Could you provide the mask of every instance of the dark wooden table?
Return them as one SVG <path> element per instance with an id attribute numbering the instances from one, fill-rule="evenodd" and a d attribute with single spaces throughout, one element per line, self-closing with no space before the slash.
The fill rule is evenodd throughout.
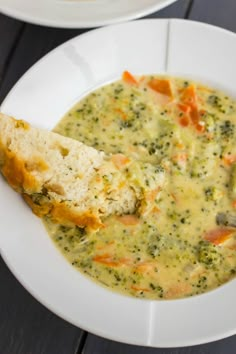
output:
<path id="1" fill-rule="evenodd" d="M 101 338 L 77 328 L 54 315 L 34 299 L 19 283 L 10 272 L 0 257 L 0 354 L 119 354 L 129 354 L 133 353 L 140 354 L 152 354 L 156 353 L 171 354 L 236 354 L 236 336 L 212 343 L 193 347 L 166 349 L 157 349 L 133 346 L 119 343 Z M 38 26 L 25 23 L 0 14 L 0 103 L 15 83 L 38 59 L 63 42 L 88 30 L 80 29 L 58 29 Z M 195 20 L 217 25 L 236 32 L 236 0 L 180 0 L 161 11 L 148 16 L 156 18 L 182 18 Z"/>

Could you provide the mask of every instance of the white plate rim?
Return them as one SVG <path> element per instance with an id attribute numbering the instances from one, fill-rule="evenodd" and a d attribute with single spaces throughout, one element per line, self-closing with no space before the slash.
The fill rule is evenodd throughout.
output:
<path id="1" fill-rule="evenodd" d="M 96 20 L 96 21 L 88 19 L 84 21 L 76 21 L 47 19 L 40 17 L 35 17 L 30 13 L 20 10 L 5 4 L 5 5 L 0 3 L 0 12 L 6 15 L 25 22 L 43 26 L 46 26 L 58 28 L 90 28 L 109 25 L 117 23 L 124 22 L 137 19 L 141 17 L 147 16 L 157 11 L 159 11 L 179 0 L 158 0 L 162 2 L 155 2 L 151 5 L 145 7 L 145 0 L 144 0 L 144 4 L 141 10 L 137 10 L 127 15 L 125 13 L 120 16 L 116 16 L 112 18 L 107 17 L 102 20 Z"/>

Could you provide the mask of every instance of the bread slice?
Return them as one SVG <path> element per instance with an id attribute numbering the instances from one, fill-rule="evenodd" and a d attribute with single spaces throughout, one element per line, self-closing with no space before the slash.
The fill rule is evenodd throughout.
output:
<path id="1" fill-rule="evenodd" d="M 142 178 L 147 178 L 146 174 L 150 172 L 144 167 L 141 180 L 135 175 L 130 172 L 129 167 L 133 161 L 122 155 L 108 156 L 104 153 L 73 139 L 61 136 L 61 135 L 32 127 L 26 121 L 18 120 L 0 113 L 0 168 L 7 181 L 17 192 L 21 193 L 36 215 L 41 217 L 48 216 L 53 220 L 62 224 L 75 224 L 81 227 L 88 227 L 92 229 L 100 228 L 103 224 L 102 219 L 112 214 L 120 215 L 135 212 L 144 199 L 144 191 Z M 163 184 L 163 174 L 157 178 L 158 185 Z"/>

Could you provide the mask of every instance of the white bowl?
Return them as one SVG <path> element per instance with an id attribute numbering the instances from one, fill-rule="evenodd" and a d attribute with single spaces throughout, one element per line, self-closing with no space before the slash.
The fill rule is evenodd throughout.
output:
<path id="1" fill-rule="evenodd" d="M 107 338 L 132 344 L 159 347 L 172 347 L 199 344 L 222 338 L 236 333 L 236 308 L 234 304 L 236 296 L 236 281 L 232 281 L 221 287 L 206 294 L 187 299 L 167 301 L 151 301 L 136 299 L 120 295 L 99 286 L 82 275 L 71 266 L 58 251 L 47 234 L 40 220 L 35 217 L 19 196 L 8 187 L 4 180 L 0 178 L 0 215 L 2 215 L 0 226 L 0 241 L 1 253 L 8 266 L 25 288 L 44 305 L 63 318 L 84 329 Z M 236 53 L 236 35 L 218 28 L 198 23 L 181 20 L 142 20 L 94 30 L 69 41 L 53 51 L 31 68 L 14 87 L 1 106 L 1 111 L 19 118 L 24 118 L 34 125 L 48 129 L 52 129 L 69 107 L 81 96 L 99 86 L 117 79 L 126 68 L 135 74 L 165 73 L 197 79 L 223 89 L 236 97 L 236 73 L 234 69 Z"/>
<path id="2" fill-rule="evenodd" d="M 38 1 L 26 0 L 0 0 L 0 11 L 10 16 L 29 22 L 37 24 L 56 27 L 73 28 L 79 28 L 94 27 L 106 25 L 129 20 L 144 16 L 159 10 L 175 2 L 177 0 L 42 0 Z"/>

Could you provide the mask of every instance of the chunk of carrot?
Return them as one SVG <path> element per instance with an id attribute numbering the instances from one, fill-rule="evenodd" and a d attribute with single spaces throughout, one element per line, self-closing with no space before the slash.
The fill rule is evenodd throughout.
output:
<path id="1" fill-rule="evenodd" d="M 114 261 L 114 257 L 110 254 L 108 253 L 104 253 L 104 254 L 94 256 L 93 259 L 93 261 L 104 265 L 110 267 L 118 267 L 129 266 L 133 264 L 133 263 L 132 259 L 127 258 L 123 258 L 115 260 Z"/>
<path id="2" fill-rule="evenodd" d="M 194 85 L 190 85 L 182 91 L 181 99 L 181 103 L 191 107 L 196 106 L 197 106 L 197 100 L 196 87 Z"/>
<path id="3" fill-rule="evenodd" d="M 97 256 L 93 257 L 93 261 L 94 261 L 101 264 L 111 267 L 115 267 L 119 266 L 119 263 L 115 261 L 114 261 L 113 257 L 109 254 L 103 254 L 101 255 L 95 255 Z"/>
<path id="4" fill-rule="evenodd" d="M 162 188 L 158 187 L 145 193 L 145 199 L 150 202 L 156 201 L 154 200 L 156 199 L 158 195 L 161 190 L 161 189 Z"/>
<path id="5" fill-rule="evenodd" d="M 137 225 L 140 221 L 138 217 L 136 215 L 128 214 L 127 215 L 117 216 L 117 220 L 123 224 L 129 226 Z"/>
<path id="6" fill-rule="evenodd" d="M 180 152 L 182 153 L 179 153 L 173 156 L 172 159 L 179 167 L 185 168 L 187 163 L 188 155 L 188 154 L 184 152 Z"/>
<path id="7" fill-rule="evenodd" d="M 190 117 L 193 124 L 198 132 L 204 132 L 205 130 L 205 125 L 201 118 L 202 118 L 202 112 L 199 111 L 198 106 L 198 100 L 196 91 L 196 87 L 194 85 L 190 85 L 182 91 L 180 106 L 178 104 L 178 107 L 182 107 L 186 110 L 188 109 L 183 107 L 188 105 L 189 109 L 188 111 L 189 117 Z"/>
<path id="8" fill-rule="evenodd" d="M 125 120 L 123 121 L 127 120 L 127 114 L 125 112 L 118 108 L 116 108 L 115 111 L 116 112 L 121 116 L 122 120 Z"/>
<path id="9" fill-rule="evenodd" d="M 140 286 L 136 286 L 132 285 L 131 288 L 131 289 L 136 291 L 139 292 L 150 292 L 150 289 L 141 287 Z"/>
<path id="10" fill-rule="evenodd" d="M 190 284 L 182 283 L 181 284 L 177 284 L 170 287 L 166 292 L 165 296 L 167 299 L 171 299 L 178 298 L 180 296 L 189 294 L 192 290 L 192 286 Z"/>
<path id="11" fill-rule="evenodd" d="M 111 159 L 115 166 L 119 169 L 121 169 L 127 165 L 130 161 L 130 159 L 124 155 L 122 154 L 114 154 Z"/>
<path id="12" fill-rule="evenodd" d="M 190 122 L 190 119 L 188 115 L 183 115 L 183 116 L 179 118 L 179 123 L 182 127 L 186 127 L 189 126 Z"/>
<path id="13" fill-rule="evenodd" d="M 162 211 L 156 206 L 155 206 L 151 209 L 151 213 L 154 214 L 158 214 Z"/>
<path id="14" fill-rule="evenodd" d="M 236 208 L 236 200 L 233 200 L 232 205 L 233 208 Z"/>
<path id="15" fill-rule="evenodd" d="M 236 231 L 235 229 L 225 228 L 224 228 L 220 227 L 222 228 L 217 228 L 209 231 L 205 233 L 204 238 L 206 240 L 216 245 L 219 245 L 223 243 L 231 237 Z"/>
<path id="16" fill-rule="evenodd" d="M 100 244 L 96 246 L 96 249 L 99 250 L 104 250 L 112 247 L 113 245 L 114 247 L 115 242 L 116 241 L 112 240 L 107 243 Z"/>
<path id="17" fill-rule="evenodd" d="M 124 71 L 122 77 L 123 81 L 129 84 L 133 85 L 137 85 L 138 83 L 138 82 L 132 74 L 128 71 Z"/>
<path id="18" fill-rule="evenodd" d="M 196 124 L 195 125 L 197 131 L 201 133 L 201 132 L 205 132 L 205 128 L 206 130 L 205 126 L 205 122 L 201 121 L 203 120 L 198 120 L 200 121 Z"/>
<path id="19" fill-rule="evenodd" d="M 164 79 L 152 79 L 148 82 L 148 86 L 153 90 L 163 95 L 167 96 L 172 99 L 173 97 L 173 95 L 170 80 Z"/>
<path id="20" fill-rule="evenodd" d="M 189 114 L 191 109 L 189 105 L 181 103 L 178 103 L 177 106 L 182 112 Z"/>
<path id="21" fill-rule="evenodd" d="M 236 162 L 236 155 L 232 155 L 226 154 L 228 155 L 223 156 L 223 161 L 225 165 L 230 166 L 234 163 Z"/>
<path id="22" fill-rule="evenodd" d="M 170 193 L 170 195 L 173 199 L 176 203 L 178 200 L 178 199 L 174 193 Z"/>
<path id="23" fill-rule="evenodd" d="M 157 265 L 155 264 L 157 263 L 146 261 L 147 262 L 143 261 L 145 262 L 140 262 L 140 263 L 136 265 L 135 270 L 136 272 L 141 273 L 148 273 L 153 272 Z"/>
<path id="24" fill-rule="evenodd" d="M 182 114 L 179 118 L 179 124 L 184 127 L 185 127 L 189 126 L 190 122 L 190 117 L 191 107 L 189 105 L 182 103 L 178 103 L 177 106 L 179 110 L 180 110 Z"/>

